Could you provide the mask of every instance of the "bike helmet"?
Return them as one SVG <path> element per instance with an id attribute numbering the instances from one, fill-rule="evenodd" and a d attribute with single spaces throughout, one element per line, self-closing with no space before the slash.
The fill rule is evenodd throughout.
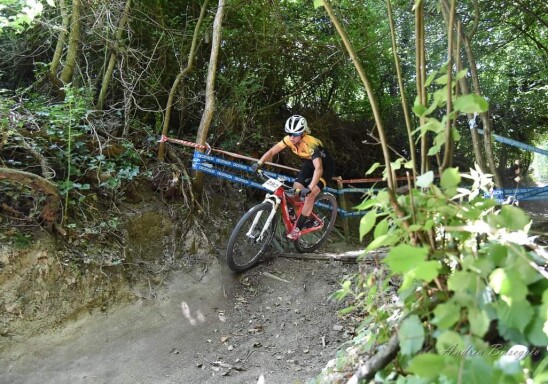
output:
<path id="1" fill-rule="evenodd" d="M 308 131 L 308 127 L 307 122 L 305 118 L 299 115 L 293 115 L 286 121 L 285 128 L 285 132 L 291 135 L 300 135 L 304 134 L 305 131 Z"/>

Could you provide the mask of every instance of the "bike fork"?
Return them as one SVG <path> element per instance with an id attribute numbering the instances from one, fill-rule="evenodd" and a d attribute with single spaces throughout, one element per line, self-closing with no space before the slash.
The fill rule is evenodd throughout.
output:
<path id="1" fill-rule="evenodd" d="M 259 236 L 254 239 L 261 242 L 263 238 L 268 229 L 269 228 L 276 213 L 277 207 L 277 202 L 270 199 L 266 199 L 265 202 L 268 202 L 272 204 L 272 208 Z M 249 229 L 246 234 L 246 236 L 253 239 L 254 238 L 253 233 L 264 211 L 259 211 L 256 215 Z"/>

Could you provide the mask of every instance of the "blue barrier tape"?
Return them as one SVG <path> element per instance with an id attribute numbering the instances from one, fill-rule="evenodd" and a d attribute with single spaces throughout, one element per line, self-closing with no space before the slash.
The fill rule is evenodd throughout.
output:
<path id="1" fill-rule="evenodd" d="M 192 165 L 192 169 L 246 185 L 268 191 L 261 184 L 227 172 L 216 169 L 213 164 L 217 164 L 248 172 L 253 172 L 250 166 L 245 165 L 195 151 Z M 511 188 L 499 189 L 492 191 L 491 195 L 486 193 L 483 197 L 493 197 L 497 202 L 501 203 L 505 201 L 505 197 L 510 196 L 515 196 L 517 200 L 537 200 L 548 199 L 548 186 L 540 188 L 527 188 L 513 189 Z M 344 188 L 340 190 L 326 187 L 324 191 L 337 195 L 348 193 L 366 193 L 372 191 L 378 191 L 378 188 Z M 295 178 L 269 171 L 263 171 L 267 176 L 279 179 L 285 182 L 294 182 Z M 338 207 L 338 212 L 341 217 L 362 216 L 366 213 L 363 211 L 347 211 Z"/>
<path id="2" fill-rule="evenodd" d="M 195 153 L 191 169 L 199 171 L 228 180 L 267 191 L 261 184 L 215 168 L 213 164 L 218 164 L 245 171 L 252 172 L 250 167 L 213 156 L 195 152 Z M 268 171 L 263 172 L 270 177 L 278 178 L 284 181 L 292 182 L 296 179 L 294 178 Z M 365 213 L 359 212 L 348 212 L 342 208 L 338 208 L 338 214 L 342 217 L 363 215 Z M 339 190 L 328 188 L 324 188 L 325 191 L 337 194 L 339 194 Z"/>
<path id="3" fill-rule="evenodd" d="M 245 179 L 235 175 L 213 168 L 210 164 L 204 163 L 194 162 L 192 168 L 194 170 L 200 171 L 209 174 L 226 179 L 232 181 L 264 190 L 266 190 L 261 184 L 251 181 Z"/>
<path id="4" fill-rule="evenodd" d="M 544 187 L 538 188 L 532 188 L 528 190 L 521 192 L 516 193 L 516 198 L 519 200 L 525 200 L 531 197 L 542 197 L 543 194 L 547 194 L 548 192 L 548 186 Z"/>
<path id="5" fill-rule="evenodd" d="M 544 187 L 536 188 L 521 188 L 515 189 L 509 188 L 499 189 L 495 190 L 490 193 L 485 193 L 484 197 L 488 198 L 491 197 L 499 203 L 501 203 L 505 201 L 507 197 L 514 196 L 516 200 L 520 200 L 524 201 L 531 200 L 548 200 L 548 186 Z"/>
<path id="6" fill-rule="evenodd" d="M 200 162 L 203 160 L 213 163 L 218 164 L 245 171 L 252 172 L 251 167 L 224 159 L 219 158 L 211 155 L 208 155 L 195 151 L 194 154 L 193 162 Z M 293 183 L 296 179 L 293 177 L 288 176 L 269 171 L 264 171 L 265 174 L 271 177 L 284 181 Z M 335 194 L 342 194 L 336 189 L 326 187 L 323 191 L 329 192 Z"/>
<path id="7" fill-rule="evenodd" d="M 496 141 L 523 149 L 541 154 L 547 156 L 548 156 L 548 150 L 546 150 L 527 144 L 511 139 L 501 136 L 494 134 L 492 134 L 492 135 Z M 481 135 L 485 132 L 481 129 L 477 129 L 477 130 Z"/>
<path id="8" fill-rule="evenodd" d="M 199 152 L 195 152 L 194 155 L 194 159 L 192 160 L 199 160 L 199 161 L 203 160 L 214 163 L 231 167 L 232 168 L 238 169 L 246 171 L 251 171 L 251 167 L 243 164 L 237 163 L 227 160 L 213 156 L 204 154 Z"/>

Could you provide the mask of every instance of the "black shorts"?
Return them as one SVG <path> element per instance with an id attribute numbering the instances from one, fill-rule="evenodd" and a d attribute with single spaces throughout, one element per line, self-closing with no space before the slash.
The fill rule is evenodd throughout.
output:
<path id="1" fill-rule="evenodd" d="M 323 167 L 323 173 L 317 185 L 321 190 L 327 185 L 332 178 L 334 174 L 335 167 L 332 159 L 329 155 L 321 159 Z M 312 160 L 305 160 L 296 178 L 296 181 L 306 187 L 307 187 L 312 179 L 315 168 L 313 164 Z"/>

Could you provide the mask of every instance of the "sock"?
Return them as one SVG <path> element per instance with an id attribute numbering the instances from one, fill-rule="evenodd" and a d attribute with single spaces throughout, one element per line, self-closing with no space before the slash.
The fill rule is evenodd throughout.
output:
<path id="1" fill-rule="evenodd" d="M 302 228 L 304 224 L 309 218 L 309 216 L 300 215 L 297 221 L 296 227 L 300 229 L 302 229 Z"/>

